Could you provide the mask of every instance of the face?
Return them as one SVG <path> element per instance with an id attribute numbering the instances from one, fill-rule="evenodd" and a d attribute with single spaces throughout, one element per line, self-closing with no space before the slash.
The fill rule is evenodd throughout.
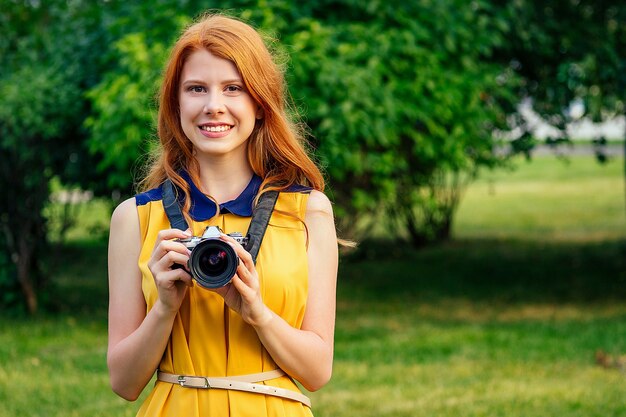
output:
<path id="1" fill-rule="evenodd" d="M 232 61 L 217 57 L 204 49 L 192 53 L 183 65 L 179 89 L 180 117 L 183 131 L 194 147 L 198 158 L 209 157 L 239 157 L 243 162 L 247 160 L 246 151 L 247 141 L 254 128 L 256 119 L 260 117 L 261 111 L 246 89 L 240 74 Z"/>

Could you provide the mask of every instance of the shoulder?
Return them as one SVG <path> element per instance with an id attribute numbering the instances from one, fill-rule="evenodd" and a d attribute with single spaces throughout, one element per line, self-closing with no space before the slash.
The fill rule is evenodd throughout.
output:
<path id="1" fill-rule="evenodd" d="M 117 252 L 120 257 L 123 252 L 131 253 L 138 247 L 141 236 L 139 212 L 134 197 L 131 197 L 118 205 L 113 212 L 110 224 L 109 245 L 118 248 L 125 248 L 121 252 Z"/>
<path id="2" fill-rule="evenodd" d="M 113 212 L 111 219 L 111 228 L 124 228 L 138 222 L 137 207 L 137 202 L 135 197 L 131 197 L 118 205 Z"/>
<path id="3" fill-rule="evenodd" d="M 318 260 L 323 259 L 335 259 L 337 247 L 336 244 L 337 240 L 332 205 L 329 199 L 323 192 L 312 190 L 307 201 L 306 212 L 304 221 L 307 229 L 308 246 L 307 250 L 309 254 Z"/>
<path id="4" fill-rule="evenodd" d="M 307 216 L 314 214 L 323 214 L 333 217 L 333 212 L 332 205 L 329 199 L 323 192 L 315 190 L 311 190 L 308 197 L 306 212 Z"/>

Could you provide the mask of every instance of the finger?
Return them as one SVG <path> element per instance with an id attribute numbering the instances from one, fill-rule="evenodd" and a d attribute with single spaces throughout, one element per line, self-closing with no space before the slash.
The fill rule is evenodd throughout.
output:
<path id="1" fill-rule="evenodd" d="M 170 267 L 174 263 L 180 263 L 178 260 L 184 259 L 175 254 L 183 255 L 187 260 L 192 252 L 182 243 L 174 241 L 162 241 L 154 250 L 148 263 L 151 270 L 156 266 L 162 265 L 166 269 Z M 188 262 L 186 260 L 180 265 L 184 265 Z"/>
<path id="2" fill-rule="evenodd" d="M 235 275 L 231 282 L 233 286 L 239 293 L 243 299 L 247 300 L 251 300 L 255 295 L 255 291 L 251 288 L 237 275 Z"/>
<path id="3" fill-rule="evenodd" d="M 156 242 L 158 243 L 162 241 L 176 239 L 182 239 L 187 238 L 193 236 L 190 229 L 183 231 L 179 229 L 165 229 L 158 232 L 157 235 Z"/>
<path id="4" fill-rule="evenodd" d="M 185 273 L 187 274 L 180 277 L 180 281 L 181 281 L 187 285 L 189 287 L 193 287 L 195 284 L 195 282 L 191 275 L 189 273 Z"/>
<path id="5" fill-rule="evenodd" d="M 153 276 L 155 276 L 161 272 L 166 271 L 172 270 L 173 269 L 178 269 L 173 267 L 176 263 L 186 270 L 188 270 L 189 253 L 185 252 L 181 253 L 176 251 L 165 251 L 162 257 L 158 258 L 154 255 L 153 255 L 148 263 L 149 270 L 152 272 Z"/>
<path id="6" fill-rule="evenodd" d="M 175 286 L 177 282 L 181 282 L 185 285 L 189 286 L 193 286 L 193 280 L 190 274 L 181 269 L 176 269 L 172 270 L 165 270 L 154 276 L 155 282 L 157 286 L 165 288 L 170 288 Z"/>
<path id="7" fill-rule="evenodd" d="M 250 289 L 257 292 L 260 286 L 259 282 L 258 277 L 254 269 L 251 272 L 248 268 L 243 262 L 240 262 L 239 266 L 238 266 L 236 275 L 242 282 L 244 284 Z"/>
<path id="8" fill-rule="evenodd" d="M 223 233 L 220 234 L 220 239 L 231 243 L 237 245 L 241 246 L 242 245 L 238 242 L 231 236 L 227 234 Z"/>
<path id="9" fill-rule="evenodd" d="M 159 258 L 163 256 L 166 250 L 170 250 L 172 248 L 167 244 L 175 239 L 184 239 L 190 237 L 191 233 L 190 229 L 183 231 L 176 229 L 166 229 L 158 232 L 153 251 L 152 255 Z M 184 246 L 181 242 L 180 245 Z"/>
<path id="10" fill-rule="evenodd" d="M 176 252 L 182 254 L 189 255 L 192 251 L 186 247 L 184 243 L 178 242 L 174 240 L 169 240 L 161 242 L 159 250 L 165 252 Z M 164 253 L 162 256 L 166 255 Z"/>
<path id="11" fill-rule="evenodd" d="M 185 271 L 181 269 L 177 269 L 179 270 L 172 270 L 173 273 L 175 273 L 174 279 L 181 282 L 186 285 L 186 286 L 191 287 L 194 285 L 194 281 L 191 275 Z"/>
<path id="12" fill-rule="evenodd" d="M 252 257 L 253 256 L 242 247 L 240 252 L 238 252 L 238 255 L 240 259 L 248 270 L 253 271 L 255 270 L 255 266 Z"/>
<path id="13" fill-rule="evenodd" d="M 251 254 L 243 248 L 243 246 L 233 238 L 230 236 L 225 234 L 221 234 L 220 238 L 231 245 L 240 259 L 241 259 L 248 269 L 253 269 L 254 265 Z"/>
<path id="14" fill-rule="evenodd" d="M 189 253 L 181 253 L 174 251 L 169 251 L 163 256 L 159 262 L 159 265 L 163 267 L 163 269 L 178 269 L 173 265 L 179 265 L 185 269 L 188 270 Z"/>

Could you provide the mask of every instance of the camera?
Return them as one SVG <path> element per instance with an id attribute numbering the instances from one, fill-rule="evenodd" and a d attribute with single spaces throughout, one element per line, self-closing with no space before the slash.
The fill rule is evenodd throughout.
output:
<path id="1" fill-rule="evenodd" d="M 208 226 L 200 237 L 196 236 L 183 239 L 176 239 L 176 241 L 184 244 L 191 252 L 187 266 L 193 278 L 203 287 L 211 289 L 221 287 L 227 285 L 235 274 L 239 263 L 239 259 L 234 249 L 227 243 L 221 240 L 220 236 L 222 232 L 218 226 Z M 227 234 L 245 247 L 248 239 L 244 237 L 241 233 L 236 232 Z M 174 264 L 173 268 L 180 268 L 181 265 Z"/>

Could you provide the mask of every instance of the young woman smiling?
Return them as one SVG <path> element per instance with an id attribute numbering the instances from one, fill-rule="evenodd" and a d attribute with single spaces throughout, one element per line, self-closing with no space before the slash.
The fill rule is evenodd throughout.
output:
<path id="1" fill-rule="evenodd" d="M 109 274 L 110 290 L 108 363 L 113 390 L 124 398 L 135 401 L 158 369 L 157 381 L 137 415 L 142 416 L 237 416 L 312 415 L 308 398 L 301 393 L 294 379 L 310 390 L 317 390 L 327 383 L 332 373 L 337 263 L 337 241 L 331 204 L 323 193 L 324 182 L 319 170 L 304 150 L 302 135 L 287 115 L 284 78 L 258 33 L 247 24 L 227 17 L 211 14 L 188 28 L 174 45 L 161 87 L 158 126 L 160 146 L 142 186 L 143 192 L 120 204 L 112 215 L 109 249 Z M 247 231 L 258 196 L 272 189 L 280 192 L 256 261 L 236 240 L 224 234 L 219 238 L 233 247 L 240 261 L 231 282 L 221 288 L 207 289 L 195 282 L 186 266 L 191 250 L 177 240 L 200 235 L 207 226 L 218 226 L 226 233 Z M 189 230 L 172 229 L 165 212 L 161 184 L 168 179 L 173 183 Z"/>

